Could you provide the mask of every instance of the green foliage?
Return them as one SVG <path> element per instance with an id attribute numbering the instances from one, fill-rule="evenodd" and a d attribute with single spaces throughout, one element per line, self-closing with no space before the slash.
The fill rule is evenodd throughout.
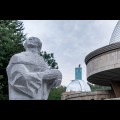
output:
<path id="1" fill-rule="evenodd" d="M 55 87 L 57 88 L 52 88 L 49 95 L 48 100 L 61 100 L 61 94 L 66 91 L 66 87 L 61 85 L 62 86 Z"/>
<path id="2" fill-rule="evenodd" d="M 9 100 L 8 95 L 0 94 L 0 100 L 8 100 L 8 98 Z"/>
<path id="3" fill-rule="evenodd" d="M 91 89 L 91 91 L 106 90 L 111 90 L 111 87 L 109 86 L 103 86 L 92 84 L 88 83 Z"/>
<path id="4" fill-rule="evenodd" d="M 6 71 L 6 68 L 8 64 L 11 57 L 15 54 L 24 50 L 23 46 L 22 45 L 22 41 L 24 41 L 26 37 L 25 33 L 24 35 L 23 32 L 24 28 L 23 27 L 23 23 L 21 21 L 15 20 L 0 20 L 0 75 L 2 75 L 2 77 L 0 77 L 0 94 L 6 94 L 4 95 L 8 94 L 8 83 Z M 6 97 L 2 97 L 0 98 L 4 98 Z"/>
<path id="5" fill-rule="evenodd" d="M 43 56 L 43 57 L 45 61 L 46 62 L 47 62 L 51 69 L 52 67 L 52 69 L 55 68 L 53 69 L 58 69 L 58 65 L 55 60 L 54 58 L 54 54 L 52 53 L 48 54 L 46 51 L 42 51 L 40 55 Z"/>

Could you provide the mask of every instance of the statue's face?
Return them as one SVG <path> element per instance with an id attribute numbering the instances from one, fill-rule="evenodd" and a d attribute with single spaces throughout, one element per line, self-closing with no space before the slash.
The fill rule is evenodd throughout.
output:
<path id="1" fill-rule="evenodd" d="M 26 40 L 24 45 L 25 47 L 26 48 L 30 48 L 28 49 L 32 48 L 36 48 L 41 49 L 42 45 L 42 44 L 39 38 L 34 37 L 30 37 L 30 38 Z"/>

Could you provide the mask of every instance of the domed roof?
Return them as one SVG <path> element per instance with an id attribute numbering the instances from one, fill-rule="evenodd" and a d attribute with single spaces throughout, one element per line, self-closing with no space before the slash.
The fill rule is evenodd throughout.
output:
<path id="1" fill-rule="evenodd" d="M 110 44 L 114 44 L 112 43 L 120 42 L 120 20 L 119 20 L 116 25 L 113 32 L 111 37 L 109 45 Z"/>
<path id="2" fill-rule="evenodd" d="M 83 92 L 90 92 L 91 90 L 88 84 L 83 80 L 72 80 L 72 82 L 67 86 L 66 91 L 67 92 L 80 92 L 78 91 Z"/>

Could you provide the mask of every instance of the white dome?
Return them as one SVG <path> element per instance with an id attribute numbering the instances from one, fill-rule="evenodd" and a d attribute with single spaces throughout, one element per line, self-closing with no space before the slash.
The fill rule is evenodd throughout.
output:
<path id="1" fill-rule="evenodd" d="M 78 91 L 83 92 L 90 92 L 91 90 L 88 84 L 83 80 L 72 80 L 72 82 L 67 86 L 66 91 L 67 92 L 80 92 Z"/>
<path id="2" fill-rule="evenodd" d="M 113 32 L 111 37 L 109 45 L 110 44 L 114 44 L 112 43 L 120 42 L 120 20 L 119 20 L 116 25 Z"/>

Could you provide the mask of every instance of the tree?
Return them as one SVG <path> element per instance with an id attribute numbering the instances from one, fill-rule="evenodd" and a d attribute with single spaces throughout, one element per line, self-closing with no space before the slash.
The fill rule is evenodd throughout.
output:
<path id="1" fill-rule="evenodd" d="M 111 90 L 111 87 L 109 86 L 102 86 L 89 83 L 88 83 L 91 89 L 91 91 L 106 90 Z"/>
<path id="2" fill-rule="evenodd" d="M 42 51 L 40 55 L 43 56 L 43 57 L 45 61 L 46 62 L 47 62 L 51 69 L 52 67 L 52 69 L 55 68 L 53 69 L 58 69 L 58 63 L 56 63 L 56 60 L 54 58 L 54 54 L 52 53 L 48 54 L 46 51 Z"/>
<path id="3" fill-rule="evenodd" d="M 66 87 L 61 85 L 62 86 L 55 87 L 57 88 L 52 88 L 49 95 L 48 100 L 61 100 L 61 94 L 66 91 Z"/>
<path id="4" fill-rule="evenodd" d="M 23 23 L 21 21 L 15 20 L 0 20 L 0 76 L 1 74 L 0 81 L 0 94 L 8 94 L 8 83 L 7 79 L 6 68 L 8 64 L 11 57 L 15 54 L 24 50 L 23 46 L 22 45 L 22 41 L 24 41 L 26 37 L 26 36 L 23 32 L 24 28 L 23 27 Z"/>

